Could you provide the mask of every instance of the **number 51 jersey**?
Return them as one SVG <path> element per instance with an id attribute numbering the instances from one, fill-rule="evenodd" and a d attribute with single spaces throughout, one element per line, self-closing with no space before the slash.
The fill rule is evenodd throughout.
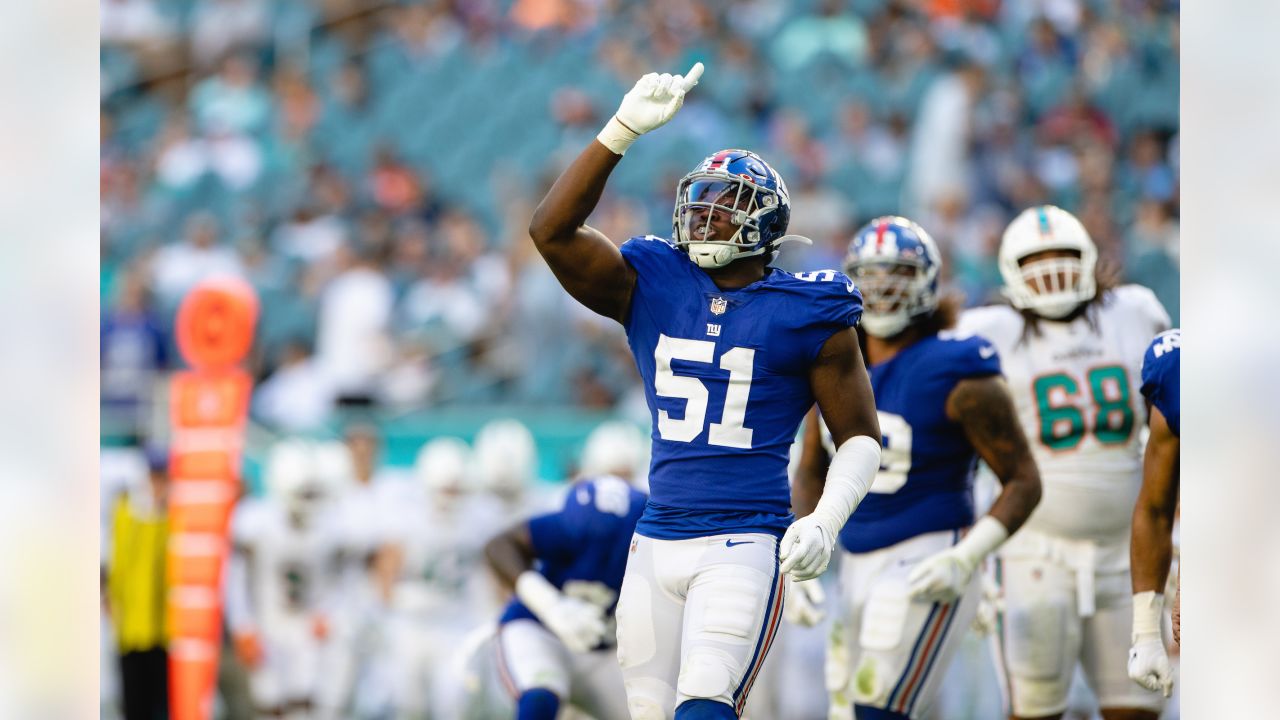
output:
<path id="1" fill-rule="evenodd" d="M 1069 322 L 1039 321 L 1039 332 L 1026 330 L 1023 315 L 1009 306 L 989 306 L 963 312 L 958 331 L 982 335 L 996 345 L 1020 419 L 1041 474 L 1044 496 L 1025 526 L 1049 534 L 1083 540 L 1114 541 L 1126 539 L 1141 479 L 1140 429 L 1146 420 L 1146 410 L 1139 391 L 1141 362 L 1149 339 L 1169 326 L 1170 318 L 1149 288 L 1127 284 L 1113 290 L 1082 315 Z"/>
<path id="2" fill-rule="evenodd" d="M 769 267 L 763 279 L 738 290 L 721 290 L 686 254 L 659 237 L 643 236 L 630 239 L 620 250 L 637 275 L 625 324 L 628 341 L 644 382 L 647 402 L 653 421 L 649 503 L 636 529 L 641 535 L 661 539 L 675 539 L 738 532 L 764 532 L 780 536 L 791 520 L 787 462 L 799 422 L 814 402 L 808 373 L 823 344 L 835 333 L 856 325 L 862 312 L 861 296 L 847 276 L 832 270 L 793 274 Z"/>

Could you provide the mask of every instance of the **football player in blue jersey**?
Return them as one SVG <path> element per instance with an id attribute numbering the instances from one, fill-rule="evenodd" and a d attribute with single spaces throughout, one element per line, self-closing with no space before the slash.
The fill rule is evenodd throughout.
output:
<path id="1" fill-rule="evenodd" d="M 669 121 L 703 71 L 700 62 L 686 76 L 649 74 L 638 80 L 600 134 L 559 177 L 535 212 L 529 230 L 537 248 L 567 291 L 589 309 L 622 323 L 643 380 L 653 423 L 649 502 L 638 524 L 617 610 L 618 651 L 631 717 L 637 720 L 738 718 L 772 641 L 782 613 L 784 574 L 802 581 L 825 570 L 840 528 L 866 492 L 879 465 L 880 440 L 872 393 L 854 330 L 861 313 L 861 298 L 852 282 L 835 270 L 790 274 L 768 266 L 785 235 L 792 207 L 783 179 L 758 154 L 726 149 L 708 157 L 678 183 L 672 239 L 638 235 L 620 247 L 586 224 L 611 172 L 633 141 Z M 787 474 L 789 449 L 803 415 L 817 400 L 838 448 L 814 513 L 793 522 Z"/>
<path id="2" fill-rule="evenodd" d="M 1149 690 L 1160 690 L 1169 698 L 1173 684 L 1173 671 L 1167 655 L 1161 629 L 1164 595 L 1172 558 L 1172 530 L 1179 499 L 1180 399 L 1180 329 L 1171 329 L 1156 336 L 1144 355 L 1141 371 L 1141 392 L 1150 404 L 1149 435 L 1143 460 L 1143 481 L 1134 511 L 1131 535 L 1131 565 L 1134 608 L 1132 642 L 1128 663 L 1128 676 Z M 1175 599 L 1173 631 L 1174 644 L 1180 642 L 1178 605 Z"/>
<path id="3" fill-rule="evenodd" d="M 624 689 L 614 653 L 615 644 L 611 624 L 635 527 L 645 505 L 646 496 L 616 476 L 605 476 L 577 482 L 571 487 L 561 510 L 535 517 L 500 534 L 489 542 L 484 550 L 491 569 L 516 593 L 501 615 L 496 643 L 498 672 L 516 704 L 516 720 L 555 720 L 562 704 L 571 704 L 601 720 L 620 720 L 628 717 Z"/>
<path id="4" fill-rule="evenodd" d="M 945 331 L 955 322 L 957 308 L 953 298 L 940 299 L 937 289 L 941 258 L 934 241 L 918 224 L 901 217 L 880 217 L 858 231 L 850 244 L 845 269 L 862 290 L 865 306 L 862 325 L 884 446 L 881 467 L 866 498 L 842 529 L 841 607 L 849 658 L 837 658 L 832 668 L 845 668 L 844 697 L 852 697 L 856 718 L 924 718 L 961 636 L 975 616 L 981 593 L 975 568 L 1030 516 L 1041 495 L 1039 473 L 1021 427 L 994 346 L 977 336 L 958 340 Z M 827 462 L 820 419 L 815 413 L 807 424 L 795 489 L 797 515 L 814 506 Z M 1003 486 L 989 513 L 974 522 L 973 473 L 979 456 L 991 467 Z"/>

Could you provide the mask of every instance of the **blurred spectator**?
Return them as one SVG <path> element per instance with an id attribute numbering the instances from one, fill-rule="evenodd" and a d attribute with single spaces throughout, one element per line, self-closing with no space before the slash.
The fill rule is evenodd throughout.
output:
<path id="1" fill-rule="evenodd" d="M 153 307 L 143 275 L 136 270 L 125 273 L 116 297 L 102 318 L 100 334 L 101 401 L 121 411 L 144 412 L 161 373 L 167 368 L 168 342 L 161 320 Z"/>
<path id="2" fill-rule="evenodd" d="M 199 0 L 192 11 L 191 22 L 191 52 L 200 67 L 210 67 L 229 51 L 264 46 L 270 38 L 270 10 L 266 0 Z"/>
<path id="3" fill-rule="evenodd" d="M 185 292 L 201 280 L 218 275 L 243 275 L 243 268 L 237 253 L 233 248 L 219 243 L 219 223 L 213 214 L 201 213 L 192 216 L 188 221 L 182 241 L 159 248 L 152 262 L 152 278 L 153 286 L 166 307 L 175 306 Z"/>
<path id="4" fill-rule="evenodd" d="M 257 133 L 264 130 L 272 107 L 271 97 L 261 85 L 257 75 L 256 63 L 244 54 L 231 54 L 224 59 L 218 73 L 199 82 L 191 92 L 190 108 L 199 128 L 206 131 L 215 129 L 222 132 L 235 133 Z"/>
<path id="5" fill-rule="evenodd" d="M 1140 132 L 1133 138 L 1128 155 L 1128 161 L 1124 168 L 1124 176 L 1121 181 L 1142 198 L 1163 201 L 1171 200 L 1176 186 L 1173 170 L 1167 164 L 1160 140 L 1154 132 Z"/>
<path id="6" fill-rule="evenodd" d="M 175 28 L 170 20 L 164 16 L 155 0 L 101 0 L 99 9 L 100 35 L 103 44 L 136 45 L 145 48 L 168 40 L 173 36 Z"/>
<path id="7" fill-rule="evenodd" d="M 373 203 L 394 215 L 401 215 L 419 207 L 423 198 L 423 190 L 413 170 L 405 164 L 387 147 L 377 149 L 374 165 L 365 180 L 365 189 Z"/>
<path id="8" fill-rule="evenodd" d="M 316 358 L 323 372 L 337 394 L 339 402 L 369 404 L 377 378 L 391 358 L 392 350 L 389 332 L 394 299 L 390 283 L 382 271 L 379 259 L 379 250 L 367 245 L 358 245 L 354 248 L 345 248 L 341 272 L 330 281 L 320 297 L 317 325 Z"/>
<path id="9" fill-rule="evenodd" d="M 809 64 L 819 55 L 827 54 L 851 69 L 859 67 L 863 62 L 867 44 L 866 30 L 858 16 L 844 12 L 844 3 L 839 0 L 822 0 L 815 15 L 801 16 L 787 24 L 774 42 L 772 49 L 775 62 L 786 71 L 793 71 Z"/>
<path id="10" fill-rule="evenodd" d="M 984 83 L 984 72 L 978 65 L 966 60 L 958 60 L 954 66 L 930 85 L 923 99 L 911 140 L 911 158 L 906 181 L 906 196 L 903 209 L 905 214 L 918 213 L 931 207 L 942 197 L 963 190 L 969 178 L 969 145 L 971 141 L 971 115 Z"/>
<path id="11" fill-rule="evenodd" d="M 149 473 L 145 485 L 128 489 L 118 496 L 111 518 L 111 549 L 108 564 L 104 571 L 109 612 L 113 621 L 120 667 L 121 694 L 124 720 L 154 720 L 168 716 L 168 681 L 166 604 L 167 600 L 166 559 L 168 532 L 167 504 L 169 484 L 166 452 L 155 449 L 148 452 Z"/>
<path id="12" fill-rule="evenodd" d="M 255 393 L 254 402 L 255 415 L 272 427 L 286 433 L 300 433 L 321 428 L 334 408 L 334 393 L 325 374 L 318 366 L 304 341 L 296 340 L 284 345 L 279 363 L 274 372 L 262 382 Z"/>

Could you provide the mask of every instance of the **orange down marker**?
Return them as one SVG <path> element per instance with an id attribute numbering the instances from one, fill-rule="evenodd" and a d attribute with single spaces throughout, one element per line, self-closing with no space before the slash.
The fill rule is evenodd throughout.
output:
<path id="1" fill-rule="evenodd" d="M 210 717 L 216 681 L 222 622 L 221 589 L 228 551 L 230 513 L 239 494 L 242 446 L 253 379 L 240 366 L 251 346 L 258 314 L 258 300 L 251 286 L 241 280 L 217 278 L 200 283 L 184 298 L 177 315 L 177 339 L 180 352 L 191 369 L 174 374 L 170 388 L 170 423 L 171 427 L 168 574 L 170 706 L 172 720 L 206 720 Z"/>

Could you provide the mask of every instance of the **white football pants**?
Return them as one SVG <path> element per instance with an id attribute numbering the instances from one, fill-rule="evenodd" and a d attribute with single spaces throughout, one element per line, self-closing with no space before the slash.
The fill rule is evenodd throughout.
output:
<path id="1" fill-rule="evenodd" d="M 618 652 L 632 720 L 662 720 L 672 718 L 676 707 L 688 699 L 710 699 L 728 704 L 740 715 L 781 621 L 784 590 L 777 557 L 777 538 L 764 533 L 738 533 L 677 540 L 659 540 L 635 534 L 617 609 Z"/>

